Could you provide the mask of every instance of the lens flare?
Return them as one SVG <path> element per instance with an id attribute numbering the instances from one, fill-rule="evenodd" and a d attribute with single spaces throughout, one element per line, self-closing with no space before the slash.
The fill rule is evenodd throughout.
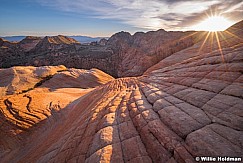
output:
<path id="1" fill-rule="evenodd" d="M 223 17 L 219 16 L 212 16 L 210 17 L 209 17 L 200 23 L 194 26 L 193 29 L 197 30 L 198 31 L 209 31 L 214 32 L 219 31 L 223 31 L 229 27 L 234 23 L 230 21 Z"/>

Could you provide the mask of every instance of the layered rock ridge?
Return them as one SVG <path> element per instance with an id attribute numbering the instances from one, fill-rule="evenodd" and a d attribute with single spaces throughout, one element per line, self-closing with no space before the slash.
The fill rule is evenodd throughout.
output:
<path id="1" fill-rule="evenodd" d="M 70 67 L 86 69 L 97 68 L 115 77 L 139 76 L 150 67 L 166 57 L 176 52 L 191 46 L 197 42 L 196 32 L 168 32 L 162 29 L 157 31 L 151 31 L 146 33 L 138 32 L 133 35 L 127 32 L 120 32 L 113 35 L 107 40 L 102 40 L 98 43 L 82 44 L 71 38 L 62 35 L 54 36 L 47 36 L 43 38 L 35 37 L 27 37 L 18 43 L 5 42 L 0 48 L 0 66 L 6 68 L 18 65 L 38 66 L 49 65 L 65 65 L 66 67 Z"/>
<path id="2" fill-rule="evenodd" d="M 114 78 L 107 74 L 97 69 L 86 70 L 78 69 L 69 69 L 62 65 L 61 66 L 27 67 L 14 67 L 6 69 L 0 69 L 0 88 L 1 92 L 0 99 L 0 125 L 0 157 L 2 158 L 6 151 L 17 149 L 22 145 L 28 143 L 30 136 L 40 130 L 45 130 L 56 123 L 62 123 L 61 119 L 65 113 L 60 111 L 70 105 L 74 105 L 76 99 L 81 97 L 94 89 L 94 88 L 113 80 Z"/>

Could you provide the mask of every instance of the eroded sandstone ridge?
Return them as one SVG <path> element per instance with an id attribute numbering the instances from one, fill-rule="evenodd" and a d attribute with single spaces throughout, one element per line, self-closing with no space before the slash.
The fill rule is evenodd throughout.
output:
<path id="1" fill-rule="evenodd" d="M 243 24 L 240 22 L 226 31 L 218 33 L 202 33 L 202 40 L 192 46 L 169 56 L 147 70 L 142 76 L 113 79 L 88 91 L 78 99 L 78 92 L 74 92 L 76 100 L 58 110 L 53 114 L 49 114 L 39 122 L 33 122 L 26 116 L 22 116 L 23 120 L 35 123 L 25 131 L 14 124 L 8 125 L 12 121 L 17 121 L 18 117 L 7 117 L 11 110 L 16 116 L 20 115 L 14 112 L 18 107 L 18 101 L 13 107 L 13 103 L 5 102 L 6 108 L 2 108 L 1 116 L 5 121 L 1 123 L 1 135 L 6 129 L 6 125 L 9 129 L 1 139 L 1 161 L 6 162 L 83 162 L 89 163 L 100 162 L 128 162 L 133 163 L 142 162 L 146 163 L 153 162 L 195 162 L 195 156 L 228 156 L 243 157 L 243 77 L 242 73 L 243 67 L 242 57 L 243 45 Z M 70 97 L 71 90 L 66 90 L 56 99 Z M 28 91 L 24 98 L 28 104 Z M 32 90 L 33 96 L 35 91 L 42 88 Z"/>
<path id="2" fill-rule="evenodd" d="M 104 84 L 113 79 L 111 76 L 97 69 L 86 70 L 78 69 L 69 69 L 62 65 L 60 66 L 54 66 L 34 67 L 30 66 L 26 67 L 14 67 L 6 69 L 0 69 L 0 74 L 1 78 L 0 87 L 1 92 L 0 99 L 0 139 L 0 158 L 4 155 L 6 151 L 19 147 L 23 143 L 22 141 L 27 137 L 32 134 L 32 130 L 35 130 L 40 127 L 35 128 L 36 125 L 41 126 L 42 122 L 45 125 L 44 129 L 50 127 L 54 121 L 58 120 L 61 115 L 66 114 L 58 112 L 69 105 L 73 105 L 74 101 L 78 98 L 91 91 L 98 86 Z M 46 124 L 43 120 L 48 121 Z"/>
<path id="3" fill-rule="evenodd" d="M 0 67 L 6 68 L 18 65 L 38 66 L 49 65 L 64 65 L 67 67 L 72 67 L 86 69 L 97 68 L 115 77 L 139 76 L 150 67 L 157 63 L 164 58 L 176 52 L 191 46 L 198 41 L 197 36 L 195 32 L 169 32 L 161 29 L 157 31 L 151 31 L 146 33 L 138 32 L 133 35 L 127 32 L 119 32 L 111 36 L 108 40 L 102 39 L 98 43 L 93 41 L 90 45 L 80 43 L 73 39 L 62 35 L 54 36 L 47 36 L 43 38 L 27 36 L 23 41 L 13 43 L 6 41 L 0 39 Z"/>

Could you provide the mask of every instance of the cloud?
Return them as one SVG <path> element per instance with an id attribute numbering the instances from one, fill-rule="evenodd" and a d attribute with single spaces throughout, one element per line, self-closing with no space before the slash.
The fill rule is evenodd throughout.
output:
<path id="1" fill-rule="evenodd" d="M 229 18 L 235 22 L 242 19 L 243 9 L 243 4 L 242 0 L 196 0 L 192 1 L 186 0 L 149 0 L 151 1 L 143 0 L 76 0 L 52 0 L 51 2 L 48 0 L 36 0 L 43 5 L 53 7 L 63 11 L 86 15 L 93 18 L 104 19 L 109 19 L 116 20 L 134 27 L 156 30 L 155 29 L 163 28 L 167 30 L 190 30 L 190 26 L 194 25 L 200 21 L 208 15 L 216 14 L 220 14 Z"/>

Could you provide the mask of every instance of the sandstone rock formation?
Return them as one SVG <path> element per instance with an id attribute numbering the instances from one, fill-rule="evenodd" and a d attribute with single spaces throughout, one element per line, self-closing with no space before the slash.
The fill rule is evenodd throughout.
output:
<path id="1" fill-rule="evenodd" d="M 34 67 L 31 66 L 27 67 L 14 67 L 6 69 L 0 69 L 1 82 L 0 85 L 0 93 L 1 91 L 0 97 L 5 95 L 9 95 L 13 94 L 18 93 L 32 89 L 36 84 L 49 76 L 53 76 L 57 71 L 61 71 L 66 70 L 66 66 L 58 66 L 52 67 L 48 66 L 42 67 Z"/>
<path id="2" fill-rule="evenodd" d="M 0 66 L 5 68 L 17 65 L 29 65 L 33 66 L 54 65 L 65 65 L 66 67 L 70 67 L 86 69 L 97 68 L 115 77 L 136 76 L 142 75 L 143 72 L 153 65 L 157 63 L 162 59 L 176 52 L 191 46 L 197 42 L 195 32 L 168 32 L 164 30 L 160 30 L 156 31 L 151 31 L 146 33 L 138 32 L 133 35 L 127 32 L 120 32 L 115 34 L 108 39 L 101 39 L 100 42 L 94 42 L 89 45 L 81 44 L 69 37 L 59 35 L 50 37 L 48 36 L 41 39 L 34 37 L 28 37 L 22 41 L 13 45 L 4 50 L 1 47 L 0 54 L 3 59 L 0 59 Z"/>
<path id="3" fill-rule="evenodd" d="M 0 132 L 0 155 L 1 161 L 4 154 L 10 149 L 18 148 L 21 144 L 27 140 L 24 140 L 33 134 L 37 130 L 36 125 L 41 126 L 42 122 L 45 127 L 40 130 L 45 130 L 50 126 L 66 113 L 59 114 L 59 111 L 68 106 L 74 105 L 76 99 L 91 91 L 98 86 L 113 80 L 112 77 L 97 69 L 88 70 L 72 69 L 68 69 L 64 66 L 56 66 L 34 67 L 15 67 L 7 69 L 0 69 L 1 84 L 0 87 L 1 92 L 0 101 L 0 125 L 1 123 Z M 42 121 L 48 121 L 47 124 Z"/>
<path id="4" fill-rule="evenodd" d="M 54 109 L 53 114 L 47 114 L 45 119 L 40 122 L 37 118 L 29 118 L 29 114 L 38 115 L 34 112 L 28 112 L 28 107 L 23 109 L 28 116 L 21 116 L 22 112 L 18 113 L 17 109 L 23 106 L 15 98 L 5 102 L 5 108 L 1 108 L 1 115 L 4 120 L 1 124 L 0 155 L 2 162 L 83 162 L 87 163 L 104 162 L 142 162 L 146 163 L 153 162 L 195 162 L 195 156 L 222 156 L 243 157 L 243 117 L 242 113 L 243 99 L 243 87 L 242 62 L 243 40 L 242 21 L 226 31 L 217 33 L 199 33 L 204 39 L 190 47 L 168 56 L 150 68 L 141 77 L 130 77 L 111 80 L 106 84 L 98 86 L 68 105 L 64 105 L 62 109 Z M 72 91 L 66 89 L 56 100 L 71 96 Z M 53 103 L 49 104 L 49 110 L 60 107 L 57 102 L 54 108 Z M 17 124 L 12 123 L 22 121 L 22 126 Z M 39 92 L 37 88 L 29 93 Z M 28 93 L 24 100 L 28 103 Z M 28 128 L 32 126 L 30 130 L 23 131 L 24 128 Z M 23 123 L 23 119 L 28 122 Z M 127 35 L 129 40 L 131 36 Z"/>
<path id="5" fill-rule="evenodd" d="M 42 84 L 40 87 L 47 87 L 53 89 L 51 90 L 62 88 L 81 88 L 85 89 L 89 88 L 93 88 L 106 83 L 114 79 L 113 77 L 97 69 L 86 70 L 80 69 L 75 69 L 71 68 L 64 71 L 60 72 L 56 74 L 49 80 Z"/>
<path id="6" fill-rule="evenodd" d="M 148 68 L 157 63 L 161 60 L 167 57 L 176 52 L 191 46 L 196 43 L 195 39 L 197 35 L 195 32 L 168 32 L 162 29 L 157 31 L 151 31 L 146 33 L 138 32 L 133 35 L 127 32 L 120 32 L 115 34 L 109 38 L 107 44 L 110 45 L 115 54 L 118 54 L 120 62 L 117 69 L 117 76 L 121 77 L 128 76 L 138 76 L 143 74 Z"/>
<path id="7" fill-rule="evenodd" d="M 51 89 L 66 88 L 93 88 L 99 85 L 104 84 L 113 79 L 111 76 L 97 69 L 86 70 L 80 69 L 72 69 L 74 68 L 67 69 L 65 66 L 61 65 L 59 66 L 54 66 L 32 67 L 33 66 L 23 67 L 19 66 L 6 69 L 0 69 L 0 75 L 1 79 L 0 88 L 0 93 L 1 91 L 0 97 L 2 96 L 23 93 L 32 90 L 37 87 L 43 87 Z"/>
<path id="8" fill-rule="evenodd" d="M 59 35 L 57 36 L 47 36 L 45 37 L 38 43 L 33 51 L 33 52 L 36 51 L 41 52 L 49 50 L 54 50 L 63 48 L 69 46 L 67 45 L 80 44 L 79 42 L 72 38 L 67 37 L 65 36 Z"/>
<path id="9" fill-rule="evenodd" d="M 99 45 L 103 45 L 103 46 L 107 44 L 108 40 L 104 38 L 102 38 L 98 43 Z"/>
<path id="10" fill-rule="evenodd" d="M 34 48 L 35 48 L 36 45 L 40 42 L 42 38 L 40 37 L 27 36 L 27 37 L 20 41 L 19 44 L 20 48 L 24 49 L 25 52 L 32 50 Z"/>

